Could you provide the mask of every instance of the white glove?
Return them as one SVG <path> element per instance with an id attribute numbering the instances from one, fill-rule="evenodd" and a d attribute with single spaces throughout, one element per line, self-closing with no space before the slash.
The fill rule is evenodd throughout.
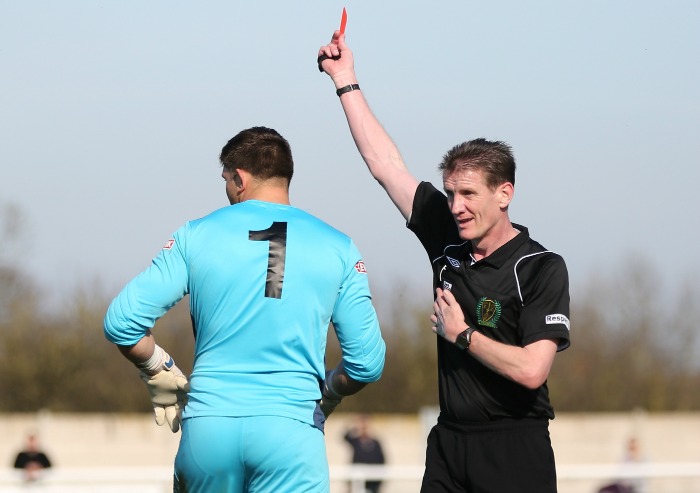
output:
<path id="1" fill-rule="evenodd" d="M 141 379 L 146 385 L 149 392 L 154 409 L 156 425 L 162 426 L 166 421 L 174 434 L 180 429 L 182 412 L 186 403 L 189 387 L 187 379 L 179 368 L 174 363 L 173 359 L 157 345 L 153 355 L 147 362 L 139 365 Z"/>
<path id="2" fill-rule="evenodd" d="M 331 414 L 340 403 L 343 396 L 337 393 L 334 389 L 332 383 L 332 378 L 335 370 L 331 370 L 326 373 L 322 389 L 322 397 L 319 405 L 320 405 L 321 410 L 326 418 Z"/>

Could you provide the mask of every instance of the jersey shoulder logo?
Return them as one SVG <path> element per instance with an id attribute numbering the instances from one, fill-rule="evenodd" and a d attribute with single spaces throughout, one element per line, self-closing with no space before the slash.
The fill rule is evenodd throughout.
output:
<path id="1" fill-rule="evenodd" d="M 476 306 L 477 322 L 480 325 L 493 328 L 497 328 L 497 324 L 501 316 L 502 308 L 500 302 L 486 297 L 481 297 Z"/>
<path id="2" fill-rule="evenodd" d="M 366 266 L 362 260 L 360 260 L 354 266 L 358 273 L 368 274 L 367 273 Z"/>
<path id="3" fill-rule="evenodd" d="M 171 250 L 175 243 L 175 240 L 173 239 L 169 239 L 165 244 L 163 247 L 163 249 L 167 250 Z"/>

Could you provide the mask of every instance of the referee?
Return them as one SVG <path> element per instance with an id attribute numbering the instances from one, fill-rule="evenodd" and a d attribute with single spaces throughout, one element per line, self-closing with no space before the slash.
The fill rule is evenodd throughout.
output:
<path id="1" fill-rule="evenodd" d="M 546 382 L 555 354 L 569 346 L 569 301 L 567 269 L 564 260 L 529 237 L 528 228 L 511 222 L 507 211 L 514 194 L 515 161 L 507 144 L 480 139 L 459 144 L 446 153 L 440 165 L 444 194 L 427 182 L 418 182 L 408 171 L 398 149 L 369 109 L 354 72 L 353 55 L 342 34 L 336 30 L 330 43 L 319 50 L 319 67 L 332 78 L 356 144 L 373 177 L 382 185 L 426 250 L 432 266 L 435 294 L 434 313 L 431 318 L 437 339 L 440 416 L 428 439 L 421 493 L 554 493 L 557 487 L 554 457 L 548 430 L 549 420 L 554 418 Z"/>

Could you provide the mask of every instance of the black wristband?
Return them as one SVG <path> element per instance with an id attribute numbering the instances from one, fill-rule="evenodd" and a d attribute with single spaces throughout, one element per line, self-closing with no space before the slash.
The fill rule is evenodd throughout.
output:
<path id="1" fill-rule="evenodd" d="M 343 94 L 356 90 L 360 90 L 360 88 L 359 84 L 351 84 L 340 88 L 336 90 L 336 94 L 340 97 Z"/>

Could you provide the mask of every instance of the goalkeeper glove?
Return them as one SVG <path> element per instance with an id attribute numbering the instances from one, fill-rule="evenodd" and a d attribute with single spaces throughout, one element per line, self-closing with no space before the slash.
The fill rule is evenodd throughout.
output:
<path id="1" fill-rule="evenodd" d="M 173 359 L 163 349 L 156 345 L 153 355 L 146 362 L 136 365 L 140 370 L 140 377 L 146 385 L 149 392 L 154 409 L 156 425 L 162 426 L 166 421 L 174 434 L 180 429 L 182 412 L 185 405 L 189 388 L 188 381 L 182 372 L 174 363 Z"/>
<path id="2" fill-rule="evenodd" d="M 331 414 L 340 403 L 343 397 L 343 396 L 335 391 L 333 387 L 332 380 L 334 374 L 334 370 L 326 372 L 325 378 L 322 389 L 322 397 L 320 403 L 321 410 L 326 418 Z"/>

